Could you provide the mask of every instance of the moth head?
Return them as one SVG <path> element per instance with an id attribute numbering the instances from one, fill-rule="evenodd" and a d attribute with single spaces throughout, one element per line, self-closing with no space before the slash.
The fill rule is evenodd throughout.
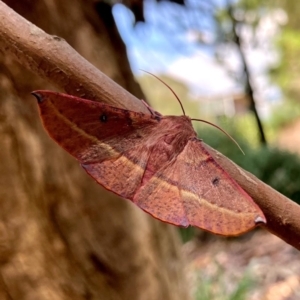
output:
<path id="1" fill-rule="evenodd" d="M 191 136 L 197 136 L 197 135 L 192 125 L 191 119 L 187 116 L 184 115 L 180 116 L 166 116 L 161 119 L 161 127 L 162 131 L 167 132 L 169 131 L 174 134 L 174 133 L 178 133 L 186 135 L 190 137 Z"/>
<path id="2" fill-rule="evenodd" d="M 210 125 L 218 129 L 226 135 L 236 144 L 243 154 L 245 153 L 243 151 L 237 142 L 224 130 L 218 126 L 212 123 L 205 120 L 199 119 L 194 119 L 196 118 L 190 119 L 190 118 L 186 116 L 184 108 L 181 101 L 177 95 L 171 87 L 157 76 L 149 72 L 142 70 L 143 71 L 151 75 L 157 79 L 165 85 L 173 94 L 176 98 L 180 105 L 183 113 L 183 116 L 177 118 L 183 118 L 184 121 L 181 123 L 183 124 L 186 122 L 191 124 L 187 125 L 190 127 L 188 131 L 191 129 L 195 134 L 197 136 L 196 132 L 195 132 L 191 123 L 191 121 L 198 121 L 209 124 Z"/>

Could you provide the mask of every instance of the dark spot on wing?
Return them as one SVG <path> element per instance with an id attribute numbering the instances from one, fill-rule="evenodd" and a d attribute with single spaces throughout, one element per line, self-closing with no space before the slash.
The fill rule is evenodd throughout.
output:
<path id="1" fill-rule="evenodd" d="M 127 123 L 130 127 L 132 124 L 132 120 L 130 115 L 130 111 L 128 110 L 124 110 L 124 111 L 126 118 Z"/>
<path id="2" fill-rule="evenodd" d="M 216 177 L 212 180 L 212 184 L 215 186 L 217 186 L 219 184 L 220 180 L 218 177 Z"/>
<path id="3" fill-rule="evenodd" d="M 103 113 L 99 118 L 102 123 L 106 123 L 108 119 L 107 115 Z"/>

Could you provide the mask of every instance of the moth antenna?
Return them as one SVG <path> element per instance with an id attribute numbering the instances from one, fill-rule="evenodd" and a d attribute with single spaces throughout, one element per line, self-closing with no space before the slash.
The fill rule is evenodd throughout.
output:
<path id="1" fill-rule="evenodd" d="M 233 141 L 244 155 L 246 154 L 244 152 L 235 139 L 224 130 L 220 127 L 208 121 L 200 119 L 192 119 L 190 120 L 196 121 L 203 122 L 208 124 L 218 129 L 222 132 Z"/>
<path id="2" fill-rule="evenodd" d="M 200 119 L 190 119 L 192 120 L 201 122 L 206 123 L 218 129 L 222 132 L 233 141 L 244 155 L 245 155 L 244 151 L 242 149 L 234 138 L 231 136 L 224 130 L 220 127 L 208 121 L 207 121 Z M 142 71 L 154 77 L 166 86 L 171 91 L 178 101 L 180 105 L 184 116 L 186 115 L 185 112 L 184 108 L 181 101 L 172 88 L 166 83 L 157 76 L 149 72 L 142 69 L 139 69 Z"/>
<path id="3" fill-rule="evenodd" d="M 184 116 L 186 115 L 185 112 L 184 108 L 181 101 L 172 88 L 166 83 L 157 76 L 147 71 L 140 69 L 142 71 L 149 74 L 150 75 L 154 77 L 166 86 L 171 91 L 178 101 L 180 105 Z"/>

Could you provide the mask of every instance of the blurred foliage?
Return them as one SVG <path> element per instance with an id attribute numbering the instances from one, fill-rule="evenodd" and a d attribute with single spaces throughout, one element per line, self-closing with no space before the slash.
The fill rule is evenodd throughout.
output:
<path id="1" fill-rule="evenodd" d="M 186 243 L 194 238 L 197 233 L 198 229 L 194 228 L 196 227 L 191 227 L 184 228 L 178 227 L 179 232 L 181 239 L 183 243 Z"/>
<path id="2" fill-rule="evenodd" d="M 288 22 L 282 29 L 281 33 L 277 39 L 277 48 L 280 53 L 280 62 L 276 68 L 272 69 L 270 73 L 271 77 L 281 88 L 285 97 L 283 105 L 274 110 L 271 120 L 271 125 L 275 126 L 277 129 L 284 126 L 300 117 L 300 74 L 299 56 L 300 50 L 300 26 L 299 19 L 300 7 L 298 1 L 278 0 L 274 3 L 277 7 L 281 7 L 287 15 Z"/>
<path id="3" fill-rule="evenodd" d="M 271 70 L 270 74 L 272 78 L 276 81 L 283 90 L 286 95 L 291 99 L 299 99 L 300 89 L 299 80 L 300 82 L 300 66 L 298 62 L 299 61 L 300 43 L 300 34 L 299 30 L 294 30 L 290 28 L 285 27 L 280 35 L 277 40 L 277 45 L 278 49 L 281 53 L 281 58 L 280 62 L 277 67 Z"/>
<path id="4" fill-rule="evenodd" d="M 217 10 L 214 16 L 217 23 L 215 24 L 217 25 L 216 29 L 218 33 L 218 42 L 227 43 L 235 43 L 235 40 L 233 32 L 233 26 L 232 19 L 229 14 L 229 2 L 235 12 L 233 13 L 237 19 L 243 26 L 248 25 L 255 34 L 255 30 L 262 18 L 268 11 L 269 7 L 268 1 L 264 0 L 238 0 L 233 5 L 232 1 L 228 1 L 227 5 L 221 6 L 221 8 Z"/>
<path id="5" fill-rule="evenodd" d="M 300 25 L 299 21 L 300 9 L 299 2 L 295 1 L 285 0 L 277 0 L 269 2 L 274 6 L 279 7 L 280 7 L 287 13 L 288 17 L 288 23 L 286 28 L 291 28 L 295 30 L 300 30 Z M 242 1 L 246 1 L 248 0 L 244 0 Z"/>
<path id="6" fill-rule="evenodd" d="M 197 283 L 198 281 L 197 289 L 195 295 L 195 300 L 243 300 L 248 299 L 249 293 L 256 283 L 247 271 L 240 280 L 232 279 L 233 280 L 228 279 L 228 272 L 216 264 L 215 269 L 217 270 L 212 274 L 204 271 L 198 274 Z"/>
<path id="7" fill-rule="evenodd" d="M 291 100 L 287 100 L 273 107 L 272 112 L 270 119 L 266 122 L 267 125 L 272 131 L 277 132 L 282 128 L 299 118 L 300 114 L 300 101 Z"/>
<path id="8" fill-rule="evenodd" d="M 136 78 L 141 86 L 146 96 L 147 95 L 150 106 L 157 110 L 164 115 L 183 115 L 180 105 L 178 101 L 171 91 L 171 90 L 157 79 L 149 75 L 144 75 Z M 165 75 L 158 75 L 154 74 L 157 76 L 164 82 L 171 87 L 174 92 L 179 98 L 183 103 L 186 114 L 195 117 L 199 116 L 199 103 L 188 94 L 188 87 L 183 83 L 175 79 Z"/>

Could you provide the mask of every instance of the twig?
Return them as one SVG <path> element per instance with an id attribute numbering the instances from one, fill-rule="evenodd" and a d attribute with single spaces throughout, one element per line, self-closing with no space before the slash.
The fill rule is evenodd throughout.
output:
<path id="1" fill-rule="evenodd" d="M 42 77 L 70 94 L 94 100 L 98 100 L 112 105 L 146 113 L 149 113 L 145 105 L 106 76 L 89 63 L 83 58 L 63 40 L 57 37 L 49 35 L 29 22 L 9 8 L 4 3 L 0 1 L 0 51 L 5 52 L 9 52 L 19 62 L 33 72 L 38 74 Z M 293 202 L 236 165 L 231 161 L 213 149 L 207 146 L 212 155 L 243 188 L 250 195 L 263 211 L 266 216 L 267 220 L 265 228 L 296 248 L 300 250 L 300 206 Z"/>
<path id="2" fill-rule="evenodd" d="M 0 0 L 0 51 L 4 54 L 8 52 L 20 63 L 36 74 L 62 89 L 69 94 L 88 99 L 101 101 L 115 106 L 148 113 L 146 107 L 136 98 L 101 72 L 81 56 L 63 39 L 56 36 L 49 35 L 39 28 L 18 14 Z"/>

